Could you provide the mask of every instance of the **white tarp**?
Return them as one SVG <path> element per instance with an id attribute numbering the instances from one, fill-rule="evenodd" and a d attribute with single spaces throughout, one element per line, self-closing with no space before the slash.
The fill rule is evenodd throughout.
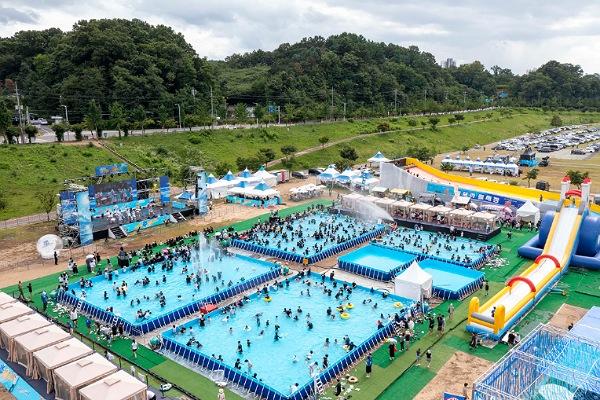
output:
<path id="1" fill-rule="evenodd" d="M 99 399 L 108 400 L 147 400 L 147 385 L 141 382 L 125 372 L 121 370 L 104 378 L 97 382 L 80 389 L 79 393 L 82 400 L 95 400 Z"/>
<path id="2" fill-rule="evenodd" d="M 66 400 L 78 400 L 77 391 L 81 388 L 107 376 L 117 371 L 117 367 L 98 353 L 95 353 L 88 356 L 56 369 L 54 372 L 55 394 L 57 399 Z"/>
<path id="3" fill-rule="evenodd" d="M 540 211 L 529 199 L 526 203 L 517 210 L 517 218 L 523 221 L 532 222 L 535 224 L 537 224 L 540 218 Z"/>
<path id="4" fill-rule="evenodd" d="M 394 279 L 394 294 L 417 301 L 421 301 L 422 299 L 431 297 L 432 289 L 432 276 L 421 268 L 415 261 L 410 266 Z"/>

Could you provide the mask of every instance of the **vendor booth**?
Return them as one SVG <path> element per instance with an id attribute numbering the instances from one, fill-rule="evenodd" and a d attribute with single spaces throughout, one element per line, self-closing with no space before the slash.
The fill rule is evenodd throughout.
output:
<path id="1" fill-rule="evenodd" d="M 337 176 L 341 174 L 335 168 L 335 166 L 336 165 L 332 164 L 327 167 L 327 169 L 317 176 L 317 181 L 326 183 L 329 182 L 333 182 L 337 177 Z"/>
<path id="2" fill-rule="evenodd" d="M 540 217 L 540 211 L 531 201 L 527 201 L 516 211 L 517 219 L 523 222 L 530 222 L 535 225 L 537 225 L 539 221 Z"/>
<path id="3" fill-rule="evenodd" d="M 118 368 L 98 353 L 95 353 L 58 368 L 54 372 L 54 387 L 56 399 L 65 400 L 79 400 L 78 393 L 79 389 L 95 382 L 117 371 Z"/>
<path id="4" fill-rule="evenodd" d="M 447 224 L 447 214 L 453 210 L 448 207 L 442 205 L 438 205 L 430 208 L 426 211 L 427 217 L 429 222 L 432 222 L 440 224 Z"/>
<path id="5" fill-rule="evenodd" d="M 36 351 L 71 338 L 72 336 L 57 325 L 49 325 L 22 335 L 15 338 L 14 342 L 13 351 L 9 356 L 11 361 L 17 362 L 25 367 L 28 375 L 30 375 L 33 369 L 33 353 Z"/>
<path id="6" fill-rule="evenodd" d="M 394 278 L 394 294 L 417 301 L 421 301 L 424 299 L 431 297 L 433 283 L 432 276 L 421 268 L 416 261 L 400 274 Z"/>
<path id="7" fill-rule="evenodd" d="M 79 395 L 81 400 L 95 400 L 99 399 L 108 400 L 147 400 L 147 385 L 121 370 L 79 390 Z"/>
<path id="8" fill-rule="evenodd" d="M 381 151 L 378 151 L 375 155 L 368 159 L 368 163 L 375 167 L 379 168 L 380 164 L 384 162 L 388 162 L 391 160 L 386 157 L 385 157 Z"/>
<path id="9" fill-rule="evenodd" d="M 409 213 L 409 218 L 413 220 L 424 221 L 426 221 L 427 217 L 427 215 L 426 211 L 433 207 L 432 205 L 423 203 L 417 203 L 410 206 L 409 209 L 410 215 Z"/>
<path id="10" fill-rule="evenodd" d="M 275 175 L 267 171 L 266 170 L 264 166 L 261 166 L 253 175 L 257 180 L 257 182 L 264 181 L 268 185 L 272 187 L 277 185 L 278 181 L 278 177 Z"/>
<path id="11" fill-rule="evenodd" d="M 448 224 L 452 226 L 461 228 L 465 228 L 469 227 L 470 223 L 470 217 L 476 212 L 462 208 L 459 208 L 451 211 L 447 214 Z"/>
<path id="12" fill-rule="evenodd" d="M 14 339 L 18 336 L 49 325 L 52 323 L 37 313 L 21 316 L 4 323 L 0 324 L 0 348 L 6 349 L 9 355 L 14 354 Z"/>
<path id="13" fill-rule="evenodd" d="M 44 379 L 47 383 L 47 393 L 53 392 L 54 384 L 54 372 L 57 368 L 82 358 L 93 353 L 93 350 L 74 337 L 69 339 L 34 352 L 33 356 L 34 362 L 34 367 L 31 376 L 34 379 Z"/>
<path id="14" fill-rule="evenodd" d="M 483 211 L 479 211 L 471 215 L 471 229 L 473 229 L 488 232 L 496 228 L 496 222 L 498 217 L 495 214 Z"/>
<path id="15" fill-rule="evenodd" d="M 24 304 L 20 302 L 11 302 L 0 305 L 0 323 L 4 323 L 20 316 L 34 313 L 34 310 L 33 310 Z"/>
<path id="16" fill-rule="evenodd" d="M 410 213 L 409 209 L 414 203 L 404 200 L 398 200 L 390 205 L 390 214 L 396 218 L 405 219 L 409 217 Z"/>

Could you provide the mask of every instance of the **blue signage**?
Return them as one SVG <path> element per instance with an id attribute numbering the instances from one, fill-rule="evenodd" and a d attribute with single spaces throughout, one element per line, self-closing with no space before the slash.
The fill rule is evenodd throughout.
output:
<path id="1" fill-rule="evenodd" d="M 162 176 L 159 178 L 160 190 L 160 199 L 163 204 L 165 204 L 169 203 L 170 199 L 170 187 L 169 178 L 166 176 Z"/>
<path id="2" fill-rule="evenodd" d="M 92 243 L 93 241 L 92 222 L 90 206 L 90 201 L 88 191 L 81 191 L 76 194 L 77 207 L 78 219 L 80 242 L 81 245 L 87 245 Z"/>
<path id="3" fill-rule="evenodd" d="M 77 225 L 77 213 L 76 200 L 75 193 L 70 191 L 60 191 L 60 199 L 61 209 L 63 221 L 65 224 L 70 226 Z"/>
<path id="4" fill-rule="evenodd" d="M 460 188 L 459 191 L 460 196 L 469 197 L 474 200 L 497 205 L 501 206 L 510 205 L 519 208 L 525 204 L 525 201 L 520 200 L 512 198 L 489 193 Z"/>
<path id="5" fill-rule="evenodd" d="M 448 186 L 446 185 L 433 183 L 429 182 L 428 184 L 427 182 L 427 189 L 426 187 L 427 192 L 434 193 L 450 195 L 454 195 L 454 189 L 452 186 Z"/>
<path id="6" fill-rule="evenodd" d="M 465 396 L 453 394 L 446 392 L 444 392 L 443 396 L 443 400 L 466 400 Z"/>
<path id="7" fill-rule="evenodd" d="M 208 213 L 208 198 L 207 183 L 207 179 L 206 172 L 202 171 L 197 174 L 197 192 L 196 194 L 198 211 L 200 215 L 204 215 L 204 214 Z"/>
<path id="8" fill-rule="evenodd" d="M 97 177 L 111 175 L 124 174 L 128 173 L 128 163 L 121 163 L 117 164 L 100 166 L 95 167 L 95 173 Z"/>

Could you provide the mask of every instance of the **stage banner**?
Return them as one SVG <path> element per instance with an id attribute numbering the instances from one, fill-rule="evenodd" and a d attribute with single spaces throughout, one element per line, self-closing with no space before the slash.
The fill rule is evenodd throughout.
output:
<path id="1" fill-rule="evenodd" d="M 525 204 L 525 201 L 503 196 L 488 193 L 465 189 L 460 188 L 459 191 L 460 196 L 473 198 L 473 200 L 480 201 L 496 205 L 503 206 L 511 206 L 519 208 Z"/>
<path id="2" fill-rule="evenodd" d="M 207 176 L 205 170 L 197 173 L 197 180 L 196 193 L 198 213 L 201 215 L 208 213 L 208 201 L 207 180 Z"/>
<path id="3" fill-rule="evenodd" d="M 90 205 L 90 200 L 89 195 L 87 191 L 83 191 L 76 194 L 77 206 L 78 219 L 80 240 L 80 245 L 87 245 L 92 243 L 93 241 L 92 223 Z"/>
<path id="4" fill-rule="evenodd" d="M 453 187 L 441 184 L 431 183 L 427 183 L 427 187 L 426 188 L 427 192 L 448 195 L 454 195 L 454 189 Z"/>
<path id="5" fill-rule="evenodd" d="M 139 222 L 135 222 L 127 224 L 121 225 L 121 228 L 128 234 L 141 230 L 154 227 L 159 226 L 165 223 L 166 221 L 175 222 L 174 218 L 170 214 L 166 214 L 153 218 L 144 220 Z"/>
<path id="6" fill-rule="evenodd" d="M 70 191 L 60 191 L 60 201 L 62 217 L 65 224 L 70 226 L 77 225 L 77 209 L 76 202 L 75 193 Z"/>
<path id="7" fill-rule="evenodd" d="M 443 400 L 466 400 L 465 396 L 453 394 L 446 392 L 444 392 L 443 396 Z"/>
<path id="8" fill-rule="evenodd" d="M 95 173 L 97 177 L 105 176 L 110 175 L 124 174 L 128 173 L 128 163 L 120 163 L 118 164 L 107 165 L 101 166 L 97 166 L 95 169 Z"/>
<path id="9" fill-rule="evenodd" d="M 166 176 L 162 176 L 159 178 L 160 192 L 160 199 L 163 204 L 166 204 L 170 202 L 170 187 L 169 178 Z"/>

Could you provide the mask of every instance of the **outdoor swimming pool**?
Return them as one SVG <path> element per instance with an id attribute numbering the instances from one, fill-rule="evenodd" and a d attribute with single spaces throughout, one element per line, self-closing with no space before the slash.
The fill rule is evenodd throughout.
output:
<path id="1" fill-rule="evenodd" d="M 419 266 L 425 271 L 432 275 L 433 291 L 435 295 L 444 298 L 456 299 L 461 298 L 479 288 L 484 276 L 482 272 L 433 259 L 426 259 L 419 262 Z"/>
<path id="2" fill-rule="evenodd" d="M 23 379 L 18 375 L 2 360 L 0 360 L 0 385 L 4 386 L 8 392 L 12 394 L 17 400 L 37 400 L 44 398 L 37 392 Z"/>
<path id="3" fill-rule="evenodd" d="M 424 255 L 428 257 L 460 265 L 471 267 L 480 265 L 494 252 L 494 246 L 481 242 L 456 236 L 452 236 L 435 232 L 419 231 L 408 228 L 398 228 L 397 230 L 387 233 L 382 239 L 380 244 L 400 249 L 407 252 Z"/>
<path id="4" fill-rule="evenodd" d="M 191 262 L 175 261 L 172 270 L 163 269 L 164 263 L 159 263 L 134 270 L 130 268 L 126 273 L 119 269 L 110 281 L 104 275 L 91 278 L 94 287 L 82 289 L 79 283 L 74 283 L 69 286 L 80 299 L 85 291 L 85 303 L 104 312 L 109 307 L 113 308 L 112 313 L 134 326 L 147 325 L 152 321 L 157 322 L 147 328 L 157 328 L 171 322 L 161 320 L 159 326 L 155 326 L 161 317 L 177 312 L 178 319 L 192 312 L 197 312 L 199 307 L 192 307 L 205 301 L 212 303 L 215 296 L 219 296 L 218 300 L 222 300 L 278 275 L 279 267 L 272 263 L 240 255 L 228 255 L 219 248 L 209 248 L 203 251 L 192 250 Z M 122 286 L 124 281 L 128 288 L 126 296 L 117 294 L 116 288 Z M 141 319 L 138 315 L 139 310 L 147 315 Z M 185 309 L 185 315 L 181 314 L 181 308 Z M 84 307 L 83 312 L 89 311 Z M 161 296 L 164 300 L 161 305 Z"/>
<path id="5" fill-rule="evenodd" d="M 208 358 L 213 364 L 220 355 L 224 362 L 210 369 L 229 369 L 244 375 L 251 384 L 264 385 L 287 397 L 291 394 L 290 386 L 297 382 L 301 387 L 312 382 L 307 355 L 311 350 L 310 363 L 318 362 L 321 372 L 324 358 L 327 354 L 330 367 L 345 357 L 354 355 L 343 348 L 344 336 L 349 334 L 349 340 L 359 347 L 376 333 L 389 334 L 386 327 L 378 331 L 376 323 L 380 320 L 387 325 L 389 317 L 414 303 L 410 300 L 390 295 L 385 299 L 380 292 L 357 286 L 352 292 L 348 301 L 345 296 L 338 301 L 335 297 L 338 290 L 343 287 L 343 282 L 336 280 L 337 289 L 327 277 L 325 287 L 334 291 L 330 296 L 324 292 L 320 275 L 310 274 L 310 287 L 304 282 L 292 281 L 277 290 L 271 290 L 271 302 L 265 301 L 263 295 L 255 295 L 233 314 L 224 314 L 219 310 L 208 315 L 205 327 L 200 326 L 198 319 L 185 324 L 187 332 L 174 334 L 171 329 L 162 334 L 167 348 L 199 364 L 206 365 Z M 338 304 L 353 302 L 354 308 L 346 310 L 349 315 L 349 319 L 342 319 L 336 309 Z M 193 336 L 202 346 L 188 343 L 192 336 L 189 332 L 190 326 L 193 331 Z M 275 340 L 275 325 L 279 326 L 280 340 Z M 329 306 L 336 319 L 331 319 L 326 312 Z M 241 364 L 240 371 L 233 368 L 238 358 Z M 283 311 L 284 307 L 292 310 L 289 318 Z M 307 323 L 309 313 L 313 328 L 309 329 Z M 245 360 L 250 360 L 253 366 L 249 370 Z M 262 383 L 250 378 L 255 373 Z M 239 340 L 242 347 L 242 354 L 237 349 Z M 398 308 L 397 302 L 402 302 L 402 308 Z M 331 342 L 325 346 L 326 337 Z M 322 371 L 324 377 L 329 371 Z M 174 347 L 171 342 L 180 345 Z M 302 312 L 297 313 L 299 306 Z"/>
<path id="6" fill-rule="evenodd" d="M 342 256 L 338 260 L 338 264 L 341 269 L 374 279 L 385 281 L 389 281 L 399 272 L 409 266 L 418 256 L 403 251 L 373 244 L 368 245 Z"/>
<path id="7" fill-rule="evenodd" d="M 369 240 L 383 232 L 384 225 L 367 222 L 345 215 L 320 211 L 293 216 L 281 221 L 266 222 L 259 225 L 232 242 L 234 246 L 260 253 L 274 256 L 289 261 L 301 262 L 305 259 L 312 263 Z"/>

